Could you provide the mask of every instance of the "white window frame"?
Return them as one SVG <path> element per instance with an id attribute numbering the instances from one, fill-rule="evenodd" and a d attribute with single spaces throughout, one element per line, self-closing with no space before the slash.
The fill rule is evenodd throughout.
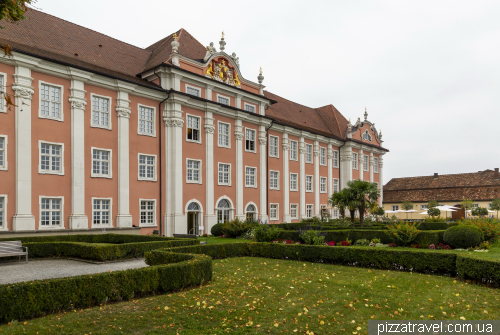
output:
<path id="1" fill-rule="evenodd" d="M 327 177 L 320 177 L 320 193 L 327 193 Z M 323 189 L 324 187 L 324 191 Z"/>
<path id="2" fill-rule="evenodd" d="M 298 191 L 298 187 L 299 181 L 298 173 L 290 173 L 290 191 Z M 292 185 L 292 175 L 296 176 L 295 185 L 295 187 L 292 187 L 293 183 Z"/>
<path id="3" fill-rule="evenodd" d="M 428 204 L 421 204 L 420 207 L 421 210 L 427 210 L 428 208 Z"/>
<path id="4" fill-rule="evenodd" d="M 392 205 L 392 211 L 395 211 L 399 210 L 399 205 Z"/>
<path id="5" fill-rule="evenodd" d="M 334 219 L 338 219 L 340 215 L 339 209 L 338 208 L 334 208 L 332 211 L 332 218 Z"/>
<path id="6" fill-rule="evenodd" d="M 352 153 L 352 157 L 353 167 L 352 165 L 353 170 L 358 170 L 359 160 L 359 154 L 355 152 Z"/>
<path id="7" fill-rule="evenodd" d="M 113 99 L 110 97 L 92 93 L 90 95 L 90 118 L 91 118 L 90 122 L 90 126 L 94 128 L 99 128 L 108 130 L 112 130 L 112 105 Z M 93 124 L 92 120 L 93 114 L 92 116 L 93 110 L 92 112 L 93 102 L 93 98 L 95 97 L 107 99 L 108 99 L 109 103 L 109 110 L 108 127 L 100 125 L 100 121 L 98 125 Z M 99 121 L 100 119 L 100 113 L 99 115 Z"/>
<path id="8" fill-rule="evenodd" d="M 313 145 L 311 144 L 305 143 L 305 161 L 306 163 L 313 164 Z M 310 156 L 310 160 L 309 161 L 308 156 Z M 307 149 L 310 148 L 310 150 Z"/>
<path id="9" fill-rule="evenodd" d="M 312 193 L 314 190 L 314 180 L 313 175 L 306 175 L 306 179 L 305 182 L 306 186 L 306 190 L 305 191 L 309 193 Z M 310 190 L 308 190 L 308 179 L 309 177 L 311 181 L 310 186 L 311 186 Z"/>
<path id="10" fill-rule="evenodd" d="M 333 193 L 341 191 L 340 190 L 340 182 L 339 178 L 333 178 L 333 182 L 332 185 L 333 189 Z"/>
<path id="11" fill-rule="evenodd" d="M 290 206 L 290 211 L 291 219 L 298 219 L 299 213 L 299 207 L 297 203 L 291 203 Z M 295 216 L 292 215 L 293 211 L 292 210 L 293 206 L 295 206 Z"/>
<path id="12" fill-rule="evenodd" d="M 298 161 L 298 141 L 290 140 L 289 139 L 290 145 L 290 160 L 297 161 Z"/>
<path id="13" fill-rule="evenodd" d="M 157 180 L 157 163 L 158 165 L 157 159 L 157 155 L 148 154 L 142 153 L 138 153 L 137 159 L 138 165 L 138 172 L 137 170 L 138 176 L 138 180 L 141 181 L 152 181 L 156 182 Z M 154 166 L 153 164 L 154 170 L 154 174 L 153 178 L 143 177 L 140 176 L 140 156 L 153 157 L 154 157 Z"/>
<path id="14" fill-rule="evenodd" d="M 339 151 L 337 150 L 333 150 L 332 153 L 333 153 L 332 164 L 333 168 L 339 168 Z"/>
<path id="15" fill-rule="evenodd" d="M 363 170 L 364 172 L 368 172 L 369 170 L 369 156 L 367 155 L 363 155 Z"/>
<path id="16" fill-rule="evenodd" d="M 186 93 L 187 94 L 198 97 L 201 97 L 202 91 L 203 90 L 199 87 L 191 85 L 186 83 L 185 85 Z M 196 95 L 192 94 L 188 92 L 188 88 L 192 89 L 197 91 L 199 93 Z"/>
<path id="17" fill-rule="evenodd" d="M 227 148 L 231 148 L 231 124 L 226 122 L 218 121 L 217 125 L 217 139 L 218 147 Z M 228 142 L 227 146 L 220 143 L 220 126 L 221 124 L 228 125 L 228 135 L 227 133 L 228 138 Z"/>
<path id="18" fill-rule="evenodd" d="M 91 227 L 94 228 L 107 227 L 111 227 L 113 226 L 113 222 L 112 217 L 113 219 L 112 213 L 113 203 L 113 199 L 111 198 L 91 197 L 91 205 L 92 209 L 91 214 L 92 212 L 91 223 Z M 94 224 L 94 211 L 95 213 L 94 206 L 94 200 L 109 200 L 109 223 L 107 224 Z"/>
<path id="19" fill-rule="evenodd" d="M 269 135 L 269 157 L 278 158 L 279 158 L 279 136 Z M 274 138 L 276 139 L 276 154 L 272 154 L 272 150 L 271 139 Z"/>
<path id="20" fill-rule="evenodd" d="M 63 122 L 64 120 L 63 108 L 64 98 L 64 86 L 62 85 L 55 84 L 39 80 L 39 86 L 38 84 L 39 92 L 39 106 L 38 117 L 40 118 L 53 120 Z M 60 107 L 60 117 L 55 117 L 48 115 L 42 115 L 41 113 L 42 97 L 41 91 L 42 93 L 42 85 L 45 85 L 55 87 L 60 89 L 60 99 L 59 103 Z"/>
<path id="21" fill-rule="evenodd" d="M 188 142 L 201 144 L 202 142 L 201 138 L 202 136 L 201 129 L 202 125 L 201 121 L 202 123 L 201 117 L 196 115 L 190 114 L 186 114 L 186 141 Z M 196 140 L 188 139 L 188 123 L 189 125 L 188 118 L 190 117 L 198 119 L 198 138 L 200 139 Z"/>
<path id="22" fill-rule="evenodd" d="M 223 186 L 231 186 L 232 170 L 232 168 L 231 163 L 227 163 L 219 162 L 218 164 L 217 177 L 218 181 L 218 185 Z M 221 182 L 219 177 L 220 169 L 220 165 L 227 165 L 229 166 L 228 179 L 228 183 Z"/>
<path id="23" fill-rule="evenodd" d="M 245 151 L 248 152 L 256 153 L 256 151 L 257 131 L 256 129 L 248 128 L 245 127 Z M 254 141 L 253 139 L 254 145 L 254 150 L 248 150 L 246 147 L 247 135 L 247 131 L 250 131 L 254 133 Z"/>
<path id="24" fill-rule="evenodd" d="M 4 160 L 2 165 L 0 165 L 0 171 L 7 171 L 8 169 L 8 155 L 7 157 L 8 151 L 8 135 L 0 135 L 0 138 L 3 138 L 4 141 L 3 146 L 4 146 L 3 150 L 3 154 Z"/>
<path id="25" fill-rule="evenodd" d="M 195 184 L 202 184 L 202 160 L 194 159 L 190 158 L 186 158 L 186 183 Z M 189 170 L 188 163 L 190 161 L 194 161 L 199 163 L 198 180 L 196 181 L 192 180 L 188 180 L 188 168 Z"/>
<path id="26" fill-rule="evenodd" d="M 231 102 L 231 98 L 229 96 L 223 95 L 217 93 L 216 95 L 217 103 L 224 105 L 230 106 Z M 228 103 L 227 104 L 219 101 L 219 98 L 228 99 Z"/>
<path id="27" fill-rule="evenodd" d="M 112 179 L 112 149 L 108 149 L 93 147 L 91 147 L 91 165 L 90 169 L 91 173 L 91 177 Z M 93 151 L 95 150 L 104 151 L 108 151 L 109 153 L 108 175 L 106 175 L 94 173 L 93 168 L 93 160 L 94 162 Z"/>
<path id="28" fill-rule="evenodd" d="M 257 188 L 257 168 L 255 167 L 249 166 L 245 166 L 245 187 L 250 188 Z M 254 180 L 254 184 L 252 185 L 247 183 L 247 169 L 253 169 L 254 171 L 254 176 L 253 174 Z"/>
<path id="29" fill-rule="evenodd" d="M 327 148 L 323 147 L 320 146 L 320 165 L 325 166 L 327 166 Z"/>
<path id="30" fill-rule="evenodd" d="M 270 170 L 269 173 L 269 189 L 272 190 L 279 190 L 280 188 L 280 171 L 274 170 Z M 271 187 L 271 174 L 273 173 L 277 173 L 277 186 L 275 187 Z"/>
<path id="31" fill-rule="evenodd" d="M 156 137 L 156 107 L 146 105 L 142 104 L 138 104 L 137 114 L 138 116 L 137 127 L 138 135 L 148 136 L 152 137 Z M 153 110 L 152 114 L 153 114 L 152 118 L 153 128 L 152 126 L 153 133 L 141 132 L 140 127 L 140 120 L 141 122 L 140 113 L 140 109 L 141 107 L 151 109 Z"/>
<path id="32" fill-rule="evenodd" d="M 157 214 L 157 203 L 156 199 L 144 199 L 140 198 L 139 201 L 139 227 L 157 227 L 157 218 L 156 220 Z M 141 203 L 144 201 L 152 201 L 153 203 L 153 224 L 142 224 L 141 221 L 141 216 L 142 212 Z M 146 211 L 149 212 L 149 210 Z"/>
<path id="33" fill-rule="evenodd" d="M 306 212 L 306 218 L 310 218 L 314 217 L 314 205 L 312 204 L 306 204 L 306 209 L 305 214 Z M 310 208 L 310 215 L 308 215 L 308 211 Z"/>
<path id="34" fill-rule="evenodd" d="M 8 230 L 7 225 L 7 211 L 8 195 L 6 194 L 0 194 L 0 198 L 2 198 L 4 199 L 3 203 L 3 207 L 0 211 L 3 213 L 2 220 L 0 223 L 0 230 Z"/>
<path id="35" fill-rule="evenodd" d="M 39 195 L 39 229 L 65 229 L 64 224 L 64 196 L 45 196 L 41 195 L 40 197 Z M 41 207 L 42 203 L 42 199 L 59 199 L 60 201 L 60 223 L 61 224 L 52 226 L 51 223 L 49 226 L 43 225 L 42 224 L 42 211 L 43 211 Z M 50 212 L 52 212 L 52 208 L 50 208 Z M 51 216 L 52 218 L 52 213 Z"/>
<path id="36" fill-rule="evenodd" d="M 60 175 L 64 175 L 64 143 L 51 142 L 39 140 L 38 142 L 39 150 L 39 162 L 38 166 L 39 174 L 45 174 Z M 61 150 L 60 171 L 54 171 L 56 172 L 43 170 L 41 168 L 41 157 L 42 155 L 41 150 L 41 146 L 42 144 L 55 145 L 61 146 Z"/>
<path id="37" fill-rule="evenodd" d="M 0 72 L 0 77 L 2 77 L 2 83 L 0 86 L 0 93 L 6 93 L 7 85 L 7 75 L 6 73 Z M 7 108 L 3 94 L 0 94 L 0 113 L 7 113 Z"/>
<path id="38" fill-rule="evenodd" d="M 270 203 L 269 215 L 270 221 L 275 221 L 279 220 L 279 203 Z M 276 216 L 272 216 L 273 208 L 273 206 L 276 206 L 275 211 L 276 209 Z"/>
<path id="39" fill-rule="evenodd" d="M 247 103 L 248 102 L 244 102 L 244 110 L 251 113 L 256 113 L 257 109 L 257 107 L 255 105 Z M 247 110 L 247 106 L 253 108 L 253 112 L 252 110 Z"/>
<path id="40" fill-rule="evenodd" d="M 374 173 L 379 173 L 379 159 L 378 157 L 374 157 Z"/>

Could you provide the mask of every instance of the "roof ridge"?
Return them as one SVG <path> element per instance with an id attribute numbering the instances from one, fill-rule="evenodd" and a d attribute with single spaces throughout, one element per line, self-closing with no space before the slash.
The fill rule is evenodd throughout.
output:
<path id="1" fill-rule="evenodd" d="M 114 40 L 128 45 L 141 50 L 146 51 L 146 49 L 118 39 L 89 28 L 61 18 L 57 16 L 38 10 L 35 9 L 30 7 L 29 9 L 30 11 L 34 11 L 45 15 L 53 17 L 57 19 L 68 23 L 82 28 L 93 32 L 103 36 Z M 26 19 L 30 19 L 28 16 Z"/>
<path id="2" fill-rule="evenodd" d="M 446 174 L 438 174 L 439 177 L 446 176 L 453 176 L 471 174 L 475 174 L 487 172 L 495 172 L 491 170 L 489 171 L 485 171 L 471 172 Z M 390 180 L 401 179 L 405 179 L 418 178 L 431 177 L 435 177 L 432 175 L 428 175 L 424 176 L 420 176 L 404 177 L 399 177 L 393 178 Z"/>
<path id="3" fill-rule="evenodd" d="M 326 126 L 328 129 L 331 135 L 334 136 L 334 134 L 328 125 L 328 124 L 324 119 L 320 112 L 319 111 L 319 110 L 321 107 L 317 109 L 314 109 L 318 114 L 323 121 Z"/>
<path id="4" fill-rule="evenodd" d="M 284 100 L 288 101 L 297 105 L 298 105 L 311 109 L 315 110 L 315 108 L 304 105 L 303 104 L 292 101 L 279 95 L 266 90 L 263 91 L 266 92 L 267 92 L 273 95 L 275 95 L 279 97 Z"/>
<path id="5" fill-rule="evenodd" d="M 185 29 L 183 28 L 181 28 L 181 30 L 186 32 L 186 34 L 188 34 L 190 36 L 205 49 L 207 48 L 191 34 Z"/>
<path id="6" fill-rule="evenodd" d="M 343 139 L 344 137 L 344 136 L 341 129 L 340 130 L 340 126 L 338 120 L 336 111 L 338 111 L 337 109 L 333 110 L 334 106 L 332 104 L 328 105 L 331 106 L 333 111 L 337 127 L 339 131 L 339 135 L 340 133 Z"/>

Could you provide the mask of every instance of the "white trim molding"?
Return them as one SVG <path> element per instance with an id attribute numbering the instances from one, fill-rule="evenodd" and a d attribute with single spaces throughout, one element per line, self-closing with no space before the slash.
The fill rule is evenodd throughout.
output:
<path id="1" fill-rule="evenodd" d="M 3 148 L 1 149 L 3 152 L 3 162 L 4 163 L 0 164 L 0 171 L 7 171 L 8 169 L 8 135 L 0 135 L 0 139 L 1 137 L 3 140 Z"/>
<path id="2" fill-rule="evenodd" d="M 201 87 L 196 86 L 185 83 L 185 93 L 193 96 L 200 97 L 202 92 Z M 195 90 L 199 93 L 197 95 L 188 92 L 188 88 Z"/>
<path id="3" fill-rule="evenodd" d="M 270 203 L 269 206 L 270 207 L 269 212 L 269 220 L 272 221 L 279 221 L 279 203 Z M 271 214 L 273 210 L 272 206 L 275 205 L 276 207 L 276 215 L 274 218 Z"/>
<path id="4" fill-rule="evenodd" d="M 62 85 L 55 84 L 40 80 L 38 81 L 39 95 L 39 105 L 38 116 L 39 118 L 53 120 L 63 122 L 64 120 L 64 112 L 63 114 L 64 108 L 63 109 L 64 101 L 64 86 Z M 60 117 L 56 117 L 48 115 L 42 115 L 42 109 L 41 111 L 42 101 L 42 85 L 45 85 L 51 87 L 58 88 L 59 90 L 59 102 L 58 100 L 60 110 L 59 111 Z M 49 106 L 49 115 L 51 111 L 50 105 Z M 50 97 L 50 93 L 49 91 L 49 95 Z"/>
<path id="5" fill-rule="evenodd" d="M 112 97 L 97 94 L 93 93 L 90 93 L 90 126 L 94 128 L 99 128 L 107 130 L 112 130 L 112 121 L 113 117 L 112 110 L 113 101 Z M 108 126 L 104 126 L 100 124 L 101 122 L 101 112 L 99 109 L 98 124 L 94 124 L 92 118 L 93 120 L 93 101 L 94 97 L 96 97 L 102 99 L 107 99 L 109 104 L 108 107 Z"/>
<path id="6" fill-rule="evenodd" d="M 137 134 L 143 136 L 157 137 L 156 136 L 157 120 L 156 107 L 146 105 L 139 103 L 137 105 Z M 140 112 L 141 107 L 144 108 L 152 109 L 152 133 L 142 132 L 141 133 L 140 127 L 140 123 L 141 119 L 140 115 L 141 111 Z"/>
<path id="7" fill-rule="evenodd" d="M 232 182 L 231 180 L 232 178 L 232 168 L 231 163 L 218 162 L 217 178 L 219 187 L 220 186 L 231 186 Z M 228 183 L 220 182 L 219 174 L 220 172 L 220 165 L 227 165 L 229 166 L 229 170 L 228 172 L 229 176 L 228 177 Z M 224 170 L 223 173 L 225 173 Z"/>
<path id="8" fill-rule="evenodd" d="M 64 143 L 52 142 L 44 141 L 39 139 L 38 144 L 39 152 L 39 156 L 38 173 L 41 174 L 46 174 L 59 175 L 63 176 L 64 174 Z M 60 170 L 58 171 L 52 172 L 50 169 L 49 171 L 41 169 L 42 154 L 41 150 L 42 148 L 42 144 L 46 144 L 52 146 L 52 145 L 56 146 L 60 146 Z M 51 159 L 49 163 L 51 167 L 52 165 L 52 161 Z M 51 155 L 51 153 L 49 157 L 53 157 Z"/>
<path id="9" fill-rule="evenodd" d="M 155 199 L 147 199 L 139 198 L 139 227 L 150 228 L 158 227 L 157 214 L 157 200 Z M 141 205 L 142 201 L 151 201 L 154 203 L 153 208 L 153 223 L 152 225 L 146 224 L 142 224 L 141 221 L 142 220 L 141 215 L 142 210 Z M 149 210 L 146 211 L 149 212 Z"/>
<path id="10" fill-rule="evenodd" d="M 202 134 L 202 130 L 201 132 L 202 126 L 202 119 L 200 116 L 192 114 L 187 113 L 185 114 L 186 120 L 186 142 L 200 144 L 202 144 L 202 138 L 201 140 Z M 188 119 L 189 117 L 198 119 L 198 140 L 188 139 L 188 135 L 189 121 Z"/>
<path id="11" fill-rule="evenodd" d="M 64 196 L 50 196 L 40 195 L 39 198 L 39 228 L 40 230 L 61 229 L 65 229 L 64 220 Z M 60 221 L 59 225 L 53 226 L 50 223 L 49 226 L 43 225 L 42 224 L 42 211 L 48 211 L 52 212 L 54 208 L 50 208 L 47 210 L 42 210 L 42 199 L 48 199 L 50 200 L 55 199 L 59 199 L 60 201 L 60 211 L 59 209 L 60 215 Z M 49 203 L 52 204 L 52 201 Z M 52 214 L 51 217 L 52 219 Z"/>
<path id="12" fill-rule="evenodd" d="M 138 180 L 141 181 L 152 181 L 156 182 L 157 180 L 157 155 L 141 153 L 138 153 Z M 141 167 L 140 161 L 140 157 L 142 156 L 149 157 L 153 157 L 154 159 L 153 169 L 154 169 L 152 178 L 147 177 L 147 171 L 145 171 L 146 175 L 145 177 L 141 177 L 140 174 L 140 165 Z M 146 163 L 145 167 L 149 166 L 151 166 Z"/>
<path id="13" fill-rule="evenodd" d="M 93 147 L 91 147 L 91 165 L 90 170 L 92 179 L 93 178 L 103 178 L 112 179 L 112 160 L 113 162 L 112 155 L 112 149 L 108 149 Z M 98 174 L 94 173 L 94 150 L 102 151 L 106 151 L 109 153 L 108 166 L 108 175 L 104 175 L 101 173 Z M 99 168 L 102 169 L 102 166 Z"/>
<path id="14" fill-rule="evenodd" d="M 1 212 L 2 210 L 2 219 L 3 217 L 0 227 L 0 231 L 4 231 L 8 230 L 8 218 L 7 214 L 8 206 L 7 207 L 8 201 L 8 195 L 6 194 L 0 194 L 0 198 L 3 198 L 4 200 L 3 202 Z"/>
<path id="15" fill-rule="evenodd" d="M 91 215 L 91 227 L 94 228 L 106 228 L 113 227 L 113 217 L 112 213 L 113 203 L 113 198 L 92 197 L 91 200 L 91 206 L 92 210 Z M 95 214 L 94 201 L 96 200 L 105 201 L 109 201 L 109 209 L 108 224 L 94 224 L 94 212 Z"/>
<path id="16" fill-rule="evenodd" d="M 217 124 L 217 145 L 218 147 L 227 148 L 231 149 L 231 124 L 226 122 L 218 121 Z M 228 144 L 226 145 L 220 143 L 220 126 L 221 124 L 226 125 L 228 126 L 228 130 L 227 134 L 228 139 Z M 226 134 L 222 134 L 225 135 L 226 135 Z"/>
<path id="17" fill-rule="evenodd" d="M 186 183 L 191 184 L 202 184 L 202 170 L 203 172 L 202 165 L 203 161 L 199 159 L 186 158 Z M 188 165 L 189 161 L 199 162 L 198 171 L 198 179 L 197 181 L 193 180 L 188 180 L 188 169 L 189 169 Z"/>
<path id="18" fill-rule="evenodd" d="M 245 177 L 244 175 L 245 183 L 245 187 L 248 188 L 257 188 L 257 181 L 258 177 L 257 172 L 257 167 L 250 166 L 246 166 L 244 167 L 245 171 Z M 254 171 L 254 176 L 253 174 L 254 180 L 254 184 L 252 185 L 248 185 L 247 182 L 247 178 L 246 180 L 247 174 L 247 168 L 255 170 Z"/>
<path id="19" fill-rule="evenodd" d="M 0 77 L 2 78 L 2 82 L 0 84 L 0 113 L 7 113 L 7 106 L 6 106 L 4 97 L 2 93 L 6 93 L 7 81 L 8 78 L 6 73 L 2 72 L 0 72 Z"/>
<path id="20" fill-rule="evenodd" d="M 269 170 L 269 189 L 272 190 L 280 190 L 280 171 L 276 170 Z M 271 178 L 271 174 L 273 173 L 277 173 L 277 178 L 276 176 L 277 182 L 277 186 L 270 186 L 272 185 Z"/>

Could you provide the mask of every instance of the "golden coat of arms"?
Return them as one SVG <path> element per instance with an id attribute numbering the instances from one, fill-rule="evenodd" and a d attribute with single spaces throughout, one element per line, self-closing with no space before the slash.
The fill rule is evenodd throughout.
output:
<path id="1" fill-rule="evenodd" d="M 233 86 L 240 87 L 241 85 L 236 70 L 230 66 L 226 59 L 223 58 L 218 61 L 213 60 L 209 65 L 205 75 L 213 79 Z"/>

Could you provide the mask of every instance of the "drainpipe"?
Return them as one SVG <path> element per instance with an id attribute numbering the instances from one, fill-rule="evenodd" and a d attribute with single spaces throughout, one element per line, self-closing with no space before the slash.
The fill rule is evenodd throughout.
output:
<path id="1" fill-rule="evenodd" d="M 266 205 L 268 216 L 268 225 L 270 222 L 270 214 L 269 195 L 269 146 L 268 131 L 272 126 L 275 120 L 272 120 L 270 125 L 269 126 L 266 130 L 266 140 L 267 138 L 266 147 L 266 181 L 267 179 L 266 188 L 267 186 L 266 193 Z"/>
<path id="2" fill-rule="evenodd" d="M 159 224 L 159 236 L 162 236 L 162 227 L 163 223 L 162 216 L 162 204 L 163 206 L 162 197 L 162 186 L 163 188 L 162 181 L 163 165 L 162 154 L 162 130 L 161 126 L 162 122 L 162 117 L 161 106 L 165 101 L 169 99 L 170 91 L 166 91 L 167 97 L 159 103 L 158 114 L 158 118 L 159 136 L 158 134 L 159 142 L 159 203 L 158 208 L 159 216 L 158 220 Z M 163 90 L 161 83 L 161 79 L 156 72 L 156 67 L 153 73 L 158 77 L 160 86 Z"/>

